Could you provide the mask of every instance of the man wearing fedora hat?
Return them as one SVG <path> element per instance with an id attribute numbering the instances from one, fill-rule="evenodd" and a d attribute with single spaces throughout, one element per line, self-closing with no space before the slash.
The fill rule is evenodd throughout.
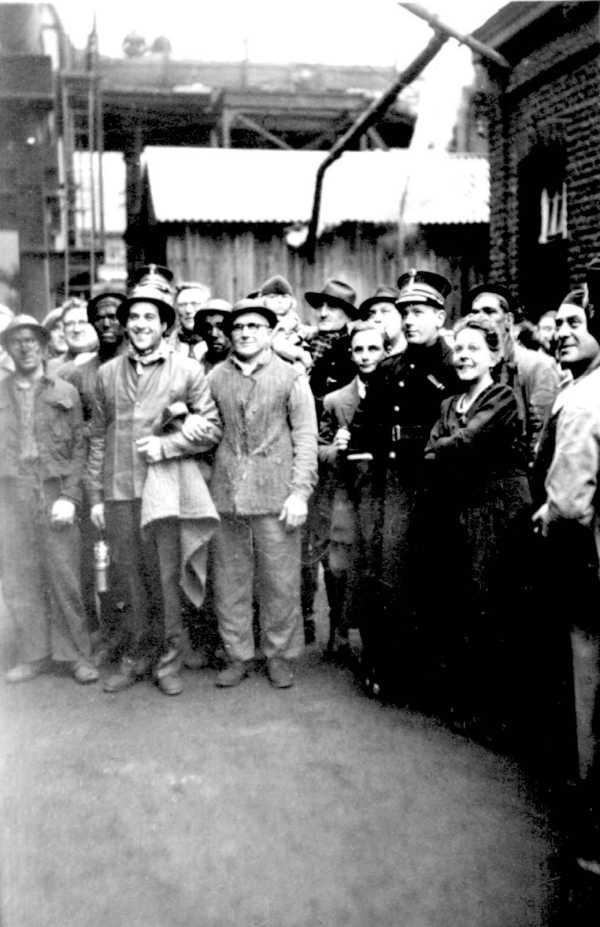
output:
<path id="1" fill-rule="evenodd" d="M 305 376 L 271 350 L 271 336 L 278 317 L 258 299 L 243 299 L 236 303 L 228 319 L 232 345 L 231 355 L 209 373 L 209 386 L 223 420 L 223 439 L 216 452 L 210 489 L 222 522 L 213 541 L 214 602 L 219 628 L 228 662 L 217 678 L 218 687 L 237 686 L 248 673 L 254 655 L 253 598 L 256 587 L 268 675 L 273 687 L 286 688 L 293 684 L 293 664 L 303 648 L 300 601 L 300 529 L 306 518 L 308 499 L 317 481 L 317 429 L 314 402 Z"/>
<path id="2" fill-rule="evenodd" d="M 118 671 L 104 682 L 105 691 L 116 692 L 133 684 L 149 663 L 154 663 L 154 678 L 163 693 L 174 696 L 182 690 L 180 681 L 182 622 L 179 582 L 180 558 L 179 524 L 172 518 L 155 523 L 150 531 L 141 533 L 141 503 L 147 469 L 165 459 L 194 455 L 212 448 L 221 435 L 218 413 L 198 363 L 169 347 L 163 336 L 175 321 L 171 282 L 153 269 L 142 274 L 142 281 L 133 287 L 129 297 L 118 307 L 117 316 L 129 339 L 128 350 L 99 368 L 92 420 L 87 476 L 92 521 L 99 530 L 106 529 L 112 554 L 127 595 L 125 651 Z M 195 413 L 199 439 L 194 443 L 178 432 L 161 435 L 153 433 L 157 417 L 175 402 L 183 403 L 189 412 Z"/>
<path id="3" fill-rule="evenodd" d="M 386 350 L 389 357 L 402 353 L 406 347 L 406 340 L 403 333 L 402 320 L 397 303 L 399 293 L 397 289 L 386 285 L 379 285 L 373 295 L 369 297 L 360 304 L 359 311 L 361 318 L 370 320 L 384 332 L 386 341 Z"/>
<path id="4" fill-rule="evenodd" d="M 444 276 L 428 271 L 412 270 L 399 278 L 397 303 L 408 347 L 403 353 L 385 359 L 374 373 L 361 410 L 363 423 L 362 440 L 365 449 L 373 454 L 372 476 L 374 496 L 381 500 L 374 508 L 377 522 L 374 533 L 378 541 L 373 547 L 367 580 L 372 586 L 373 613 L 362 624 L 364 682 L 371 691 L 383 691 L 409 697 L 415 694 L 421 668 L 417 657 L 420 644 L 419 623 L 422 619 L 422 595 L 425 584 L 419 583 L 419 570 L 423 574 L 423 515 L 424 449 L 431 428 L 438 417 L 442 398 L 458 389 L 458 380 L 452 363 L 451 350 L 440 334 L 445 320 L 445 302 L 451 288 Z"/>
<path id="5" fill-rule="evenodd" d="M 317 332 L 309 341 L 313 364 L 309 374 L 310 385 L 314 396 L 318 421 L 321 417 L 325 395 L 346 385 L 354 379 L 356 366 L 352 363 L 349 325 L 359 317 L 356 302 L 356 290 L 343 280 L 329 278 L 320 291 L 307 291 L 304 296 L 316 316 Z M 307 523 L 304 530 L 302 558 L 302 606 L 304 617 L 306 643 L 312 643 L 315 638 L 313 614 L 314 598 L 317 590 L 319 563 L 323 561 L 328 546 L 329 530 L 328 505 L 322 506 L 320 498 L 316 496 L 311 501 Z"/>
<path id="6" fill-rule="evenodd" d="M 542 352 L 529 349 L 516 341 L 512 334 L 515 310 L 511 292 L 503 285 L 486 282 L 478 285 L 468 292 L 463 307 L 463 315 L 469 318 L 487 318 L 497 326 L 501 336 L 502 360 L 493 372 L 495 380 L 511 387 L 516 395 L 523 427 L 523 439 L 528 455 L 528 462 L 532 465 L 544 423 L 548 417 L 560 386 L 560 370 L 552 358 Z"/>
<path id="7" fill-rule="evenodd" d="M 349 324 L 360 316 L 356 304 L 356 291 L 344 281 L 332 278 L 327 280 L 320 291 L 307 291 L 304 296 L 308 304 L 316 311 L 317 333 L 311 340 L 310 345 L 313 363 L 310 373 L 310 384 L 315 398 L 318 417 L 320 414 L 324 395 L 347 384 L 354 378 L 355 370 L 350 357 Z"/>
<path id="8" fill-rule="evenodd" d="M 44 371 L 44 356 L 49 334 L 33 317 L 24 314 L 15 316 L 0 337 L 1 342 L 13 361 L 15 371 L 0 383 L 0 431 L 3 436 L 3 452 L 0 458 L 0 509 L 4 596 L 16 629 L 19 661 L 6 675 L 7 682 L 21 682 L 32 678 L 42 671 L 48 658 L 71 663 L 76 681 L 82 683 L 94 682 L 98 677 L 97 670 L 91 665 L 89 636 L 85 627 L 85 614 L 79 579 L 79 532 L 76 516 L 81 500 L 81 479 L 85 458 L 80 402 L 75 389 L 67 383 L 49 378 Z"/>

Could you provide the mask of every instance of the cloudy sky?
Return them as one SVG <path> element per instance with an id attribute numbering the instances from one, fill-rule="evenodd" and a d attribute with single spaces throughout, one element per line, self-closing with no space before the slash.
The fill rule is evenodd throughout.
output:
<path id="1" fill-rule="evenodd" d="M 293 61 L 393 66 L 405 65 L 422 46 L 430 35 L 429 27 L 400 6 L 395 0 L 167 0 L 55 0 L 54 4 L 74 45 L 83 48 L 96 13 L 101 54 L 120 56 L 123 37 L 132 30 L 139 32 L 150 43 L 159 35 L 169 37 L 175 57 L 211 60 L 238 60 L 247 54 L 251 60 L 277 62 Z M 461 30 L 471 31 L 503 4 L 497 0 L 425 0 L 424 5 Z"/>

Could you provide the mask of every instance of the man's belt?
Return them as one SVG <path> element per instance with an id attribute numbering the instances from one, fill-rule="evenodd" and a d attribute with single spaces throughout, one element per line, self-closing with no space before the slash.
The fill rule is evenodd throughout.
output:
<path id="1" fill-rule="evenodd" d="M 430 430 L 427 426 L 419 425 L 393 425 L 391 432 L 391 442 L 393 446 L 405 442 L 409 442 L 413 443 L 419 441 L 423 441 L 427 439 Z"/>

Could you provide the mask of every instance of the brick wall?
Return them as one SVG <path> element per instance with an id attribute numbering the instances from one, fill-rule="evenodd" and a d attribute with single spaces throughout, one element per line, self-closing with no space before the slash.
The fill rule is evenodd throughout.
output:
<path id="1" fill-rule="evenodd" d="M 489 149 L 491 182 L 490 249 L 490 273 L 493 280 L 506 282 L 519 297 L 524 272 L 520 238 L 520 169 L 528 156 L 550 144 L 562 146 L 566 160 L 569 237 L 565 244 L 570 285 L 582 279 L 585 265 L 593 255 L 600 254 L 600 59 L 598 3 L 578 5 L 588 9 L 592 18 L 583 22 L 574 22 L 567 17 L 552 25 L 553 33 L 540 27 L 536 32 L 534 48 L 530 35 L 520 48 L 514 39 L 509 50 L 514 67 L 503 87 L 489 82 Z"/>

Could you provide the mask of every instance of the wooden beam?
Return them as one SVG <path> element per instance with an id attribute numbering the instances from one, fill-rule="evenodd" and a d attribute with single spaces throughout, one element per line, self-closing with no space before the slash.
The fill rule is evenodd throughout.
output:
<path id="1" fill-rule="evenodd" d="M 243 113 L 236 112 L 234 118 L 237 122 L 269 141 L 273 144 L 282 149 L 288 150 L 292 150 L 292 146 L 291 146 L 264 128 L 253 120 L 242 114 Z"/>

